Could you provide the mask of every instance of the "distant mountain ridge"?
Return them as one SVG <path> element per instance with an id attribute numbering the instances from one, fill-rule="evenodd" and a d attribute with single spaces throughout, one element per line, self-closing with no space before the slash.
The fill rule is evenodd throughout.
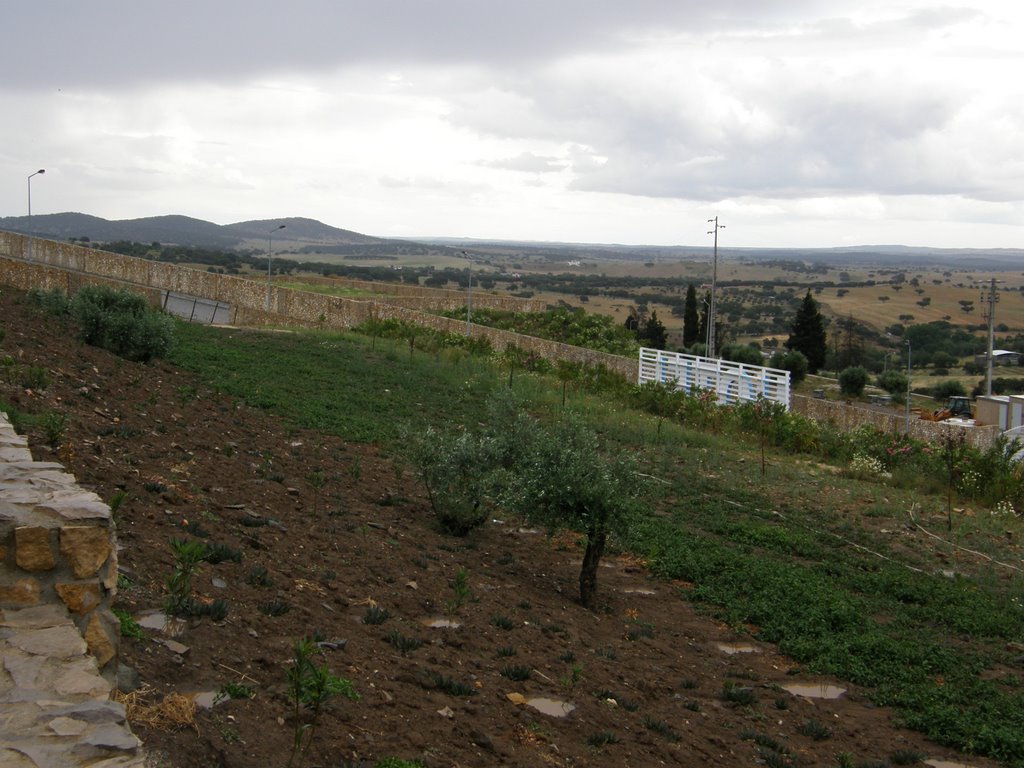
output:
<path id="1" fill-rule="evenodd" d="M 31 216 L 31 235 L 59 240 L 85 237 L 92 241 L 111 242 L 115 241 L 158 242 L 163 244 L 228 249 L 244 247 L 252 241 L 264 241 L 273 230 L 275 239 L 288 241 L 293 244 L 326 245 L 380 245 L 391 241 L 331 226 L 310 218 L 295 217 L 246 221 L 225 225 L 181 215 L 169 215 L 123 220 L 110 220 L 75 212 Z M 0 218 L 0 229 L 29 234 L 29 220 L 26 216 Z M 277 228 L 283 224 L 286 229 L 278 233 Z"/>

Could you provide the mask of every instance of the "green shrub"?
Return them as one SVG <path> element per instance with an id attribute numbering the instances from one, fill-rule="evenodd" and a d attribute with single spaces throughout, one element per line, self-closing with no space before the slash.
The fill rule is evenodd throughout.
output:
<path id="1" fill-rule="evenodd" d="M 70 302 L 65 293 L 58 288 L 53 288 L 49 290 L 44 290 L 40 288 L 32 288 L 26 294 L 29 303 L 41 308 L 48 315 L 57 317 L 66 316 L 69 312 Z"/>
<path id="2" fill-rule="evenodd" d="M 143 297 L 126 290 L 113 289 L 107 286 L 86 286 L 77 292 L 71 301 L 71 314 L 79 326 L 80 339 L 85 343 L 102 348 L 127 359 L 137 361 L 147 361 L 154 357 L 163 357 L 169 352 L 173 339 L 173 321 L 169 316 L 149 308 Z"/>
<path id="3" fill-rule="evenodd" d="M 848 396 L 859 397 L 862 393 L 869 380 L 869 375 L 866 369 L 861 366 L 851 366 L 840 372 L 838 379 L 841 393 Z"/>
<path id="4" fill-rule="evenodd" d="M 876 383 L 879 387 L 893 395 L 903 396 L 906 393 L 908 384 L 907 376 L 902 372 L 898 370 L 888 370 L 877 376 Z"/>
<path id="5" fill-rule="evenodd" d="M 442 529 L 454 535 L 463 536 L 486 521 L 486 501 L 490 475 L 494 464 L 494 443 L 488 436 L 469 433 L 445 434 L 429 429 L 414 446 L 414 458 L 426 488 L 429 502 Z"/>

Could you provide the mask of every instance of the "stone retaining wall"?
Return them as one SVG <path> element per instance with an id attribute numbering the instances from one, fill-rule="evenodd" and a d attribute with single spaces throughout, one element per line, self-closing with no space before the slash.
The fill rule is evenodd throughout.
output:
<path id="1" fill-rule="evenodd" d="M 814 420 L 831 424 L 845 432 L 863 425 L 871 426 L 882 432 L 897 434 L 906 434 L 908 424 L 905 414 L 873 410 L 838 401 L 794 395 L 791 399 L 791 406 L 794 411 Z M 935 444 L 952 431 L 962 431 L 968 444 L 983 450 L 991 446 L 1000 431 L 995 425 L 965 427 L 944 422 L 931 422 L 922 420 L 912 414 L 909 424 L 910 437 Z"/>
<path id="2" fill-rule="evenodd" d="M 115 539 L 110 510 L 95 494 L 82 490 L 60 464 L 33 461 L 24 438 L 16 434 L 4 414 L 0 414 L 0 687 L 0 765 L 44 768 L 70 766 L 142 766 L 140 743 L 127 726 L 123 705 L 108 700 L 116 674 L 120 625 L 109 609 L 116 590 L 117 568 Z"/>
<path id="3" fill-rule="evenodd" d="M 467 330 L 465 322 L 394 304 L 388 299 L 357 300 L 291 289 L 258 281 L 109 253 L 66 243 L 33 238 L 33 262 L 24 261 L 28 237 L 0 231 L 0 282 L 26 290 L 33 288 L 59 288 L 70 295 L 83 285 L 94 283 L 108 283 L 140 292 L 156 307 L 164 289 L 221 302 L 231 306 L 231 324 L 250 326 L 285 326 L 323 329 L 347 329 L 369 321 L 393 319 L 447 333 L 462 334 Z M 528 353 L 551 361 L 564 360 L 592 365 L 602 365 L 635 383 L 638 369 L 637 360 L 471 323 L 471 336 L 487 338 L 498 352 L 513 345 Z"/>

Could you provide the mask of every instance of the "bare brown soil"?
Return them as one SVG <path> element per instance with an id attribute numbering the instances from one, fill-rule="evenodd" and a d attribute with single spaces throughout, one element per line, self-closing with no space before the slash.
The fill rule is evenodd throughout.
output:
<path id="1" fill-rule="evenodd" d="M 307 766 L 373 765 L 387 756 L 422 760 L 426 766 L 754 766 L 769 757 L 768 738 L 786 746 L 794 765 L 832 766 L 844 751 L 856 762 L 886 760 L 897 750 L 915 750 L 930 757 L 957 757 L 896 725 L 891 711 L 873 707 L 856 687 L 834 701 L 794 695 L 781 688 L 795 683 L 837 683 L 808 677 L 772 648 L 735 634 L 678 597 L 678 585 L 652 580 L 639 561 L 610 557 L 600 573 L 601 609 L 590 613 L 575 602 L 579 550 L 573 537 L 525 530 L 514 520 L 494 521 L 465 540 L 440 535 L 415 475 L 375 448 L 285 426 L 273 417 L 223 398 L 168 363 L 129 363 L 75 341 L 73 329 L 42 316 L 17 291 L 0 290 L 0 356 L 11 355 L 0 398 L 27 413 L 67 413 L 68 424 L 56 447 L 46 445 L 39 427 L 30 436 L 37 459 L 58 460 L 105 500 L 126 493 L 117 513 L 121 569 L 130 584 L 121 590 L 117 603 L 137 616 L 160 609 L 173 559 L 169 542 L 197 524 L 208 539 L 240 550 L 241 563 L 204 564 L 193 585 L 198 600 L 224 599 L 230 609 L 225 621 L 190 620 L 174 645 L 157 629 L 122 643 L 121 661 L 138 671 L 143 687 L 134 698 L 152 705 L 235 683 L 252 689 L 255 698 L 230 700 L 196 711 L 193 725 L 162 726 L 138 710 L 134 727 L 159 766 L 257 768 L 287 765 L 295 729 L 285 679 L 294 640 L 308 633 L 328 641 L 318 662 L 353 682 L 361 700 L 331 700 L 302 763 Z M 541 713 L 514 695 L 564 700 L 576 708 L 563 718 Z M 14 374 L 33 366 L 45 368 L 51 380 L 46 389 L 25 389 Z M 451 582 L 460 567 L 468 572 L 471 597 L 453 609 Z M 404 656 L 384 638 L 395 630 L 424 644 Z M 435 687 L 438 675 L 464 684 L 472 694 L 450 695 Z M 390 614 L 381 625 L 362 623 L 371 604 Z M 748 689 L 753 704 L 725 700 L 725 688 Z M 827 730 L 820 741 L 800 732 L 811 719 Z M 307 480 L 316 469 L 329 480 L 318 494 Z M 431 628 L 424 623 L 441 617 L 460 623 L 457 628 Z M 527 681 L 508 679 L 514 665 L 529 671 Z M 265 568 L 269 586 L 254 584 L 257 568 Z M 752 652 L 729 653 L 731 643 L 747 643 Z M 275 602 L 283 615 L 266 614 Z"/>

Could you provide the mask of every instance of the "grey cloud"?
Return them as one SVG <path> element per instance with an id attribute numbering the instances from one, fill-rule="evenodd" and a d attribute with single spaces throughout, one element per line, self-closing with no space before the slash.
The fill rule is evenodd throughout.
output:
<path id="1" fill-rule="evenodd" d="M 747 10 L 755 7 L 760 18 L 793 13 L 793 4 L 784 0 L 720 0 L 713 4 L 696 0 L 636 0 L 625 6 L 616 0 L 564 0 L 558 3 L 525 0 L 515 3 L 490 3 L 477 0 L 447 0 L 441 4 L 410 0 L 361 1 L 299 0 L 285 5 L 269 0 L 229 0 L 213 3 L 190 0 L 161 4 L 124 0 L 88 3 L 73 0 L 7 4 L 4 10 L 5 44 L 0 49 L 0 69 L 5 72 L 5 88 L 60 88 L 189 80 L 214 82 L 282 71 L 302 72 L 369 62 L 399 66 L 408 62 L 498 66 L 585 50 L 608 52 L 631 45 L 639 37 L 676 29 L 696 31 L 722 25 L 749 26 Z"/>
<path id="2" fill-rule="evenodd" d="M 557 172 L 565 168 L 567 163 L 555 157 L 538 155 L 533 153 L 525 152 L 513 157 L 482 163 L 487 167 L 531 173 Z"/>

